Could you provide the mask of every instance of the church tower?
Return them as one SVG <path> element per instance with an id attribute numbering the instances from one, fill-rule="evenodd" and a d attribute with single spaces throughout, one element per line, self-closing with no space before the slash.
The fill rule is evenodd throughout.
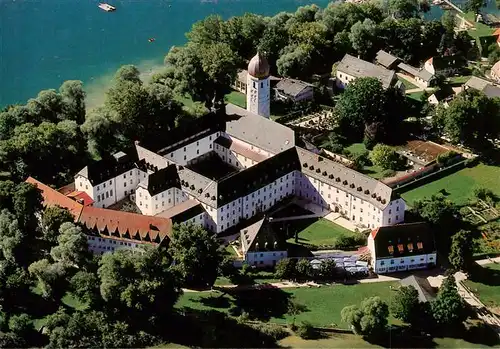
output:
<path id="1" fill-rule="evenodd" d="M 246 109 L 251 112 L 267 118 L 270 118 L 270 80 L 269 76 L 270 68 L 266 58 L 257 53 L 251 60 L 248 66 L 247 83 Z"/>

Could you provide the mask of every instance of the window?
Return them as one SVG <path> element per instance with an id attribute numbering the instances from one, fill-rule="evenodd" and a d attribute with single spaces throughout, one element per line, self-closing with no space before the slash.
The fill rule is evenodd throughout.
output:
<path id="1" fill-rule="evenodd" d="M 396 207 L 396 211 L 399 211 L 399 207 L 400 206 Z"/>
<path id="2" fill-rule="evenodd" d="M 184 152 L 186 152 L 186 147 L 184 147 Z"/>
<path id="3" fill-rule="evenodd" d="M 184 160 L 188 159 L 187 158 L 186 154 L 185 156 L 184 154 Z"/>
<path id="4" fill-rule="evenodd" d="M 396 220 L 400 219 L 399 218 L 398 214 L 397 216 L 396 214 Z"/>
<path id="5" fill-rule="evenodd" d="M 110 186 L 112 184 L 112 180 L 110 180 L 109 182 Z"/>
<path id="6" fill-rule="evenodd" d="M 123 178 L 125 179 L 126 178 L 126 174 L 123 174 Z"/>
<path id="7" fill-rule="evenodd" d="M 148 208 L 148 204 L 145 205 L 146 209 Z"/>
<path id="8" fill-rule="evenodd" d="M 139 204 L 140 204 L 141 207 L 142 205 L 142 201 L 141 200 Z"/>
<path id="9" fill-rule="evenodd" d="M 110 196 L 113 196 L 113 190 L 110 190 Z"/>
<path id="10" fill-rule="evenodd" d="M 381 261 L 380 265 L 382 266 L 385 265 L 385 261 Z"/>
<path id="11" fill-rule="evenodd" d="M 163 200 L 162 202 L 162 206 L 165 206 L 165 202 Z"/>
<path id="12" fill-rule="evenodd" d="M 125 183 L 124 181 L 124 187 L 128 186 L 127 185 L 126 181 Z"/>
<path id="13" fill-rule="evenodd" d="M 392 212 L 392 210 L 389 210 L 389 214 L 393 213 Z"/>
<path id="14" fill-rule="evenodd" d="M 391 218 L 389 218 L 388 221 L 389 225 L 391 222 Z"/>
<path id="15" fill-rule="evenodd" d="M 109 192 L 106 192 L 105 194 L 107 199 L 108 197 L 109 199 Z"/>
<path id="16" fill-rule="evenodd" d="M 97 189 L 98 192 L 100 189 L 98 184 Z"/>
<path id="17" fill-rule="evenodd" d="M 133 184 L 133 180 L 131 178 L 130 180 L 130 184 L 132 185 Z"/>

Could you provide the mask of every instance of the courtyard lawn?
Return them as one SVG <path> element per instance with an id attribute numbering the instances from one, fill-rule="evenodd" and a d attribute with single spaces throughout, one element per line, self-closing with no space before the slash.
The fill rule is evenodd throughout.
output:
<path id="1" fill-rule="evenodd" d="M 322 245 L 333 245 L 337 237 L 341 235 L 348 235 L 353 233 L 345 228 L 323 218 L 319 219 L 310 219 L 289 221 L 288 230 L 288 236 L 292 236 L 288 240 L 289 243 L 295 243 L 294 233 L 298 230 L 298 243 L 303 244 L 319 246 Z"/>
<path id="2" fill-rule="evenodd" d="M 243 108 L 246 108 L 246 95 L 240 92 L 237 91 L 233 91 L 231 92 L 225 96 L 225 100 L 229 103 L 230 103 L 234 104 Z"/>
<path id="3" fill-rule="evenodd" d="M 415 89 L 420 87 L 418 86 L 417 86 L 410 81 L 406 79 L 399 76 L 398 75 L 399 82 L 400 80 L 403 84 L 406 90 Z"/>
<path id="4" fill-rule="evenodd" d="M 499 314 L 500 314 L 500 264 L 493 263 L 485 265 L 480 269 L 471 275 L 469 279 L 464 282 L 487 307 Z"/>
<path id="5" fill-rule="evenodd" d="M 472 77 L 469 75 L 465 76 L 458 76 L 450 77 L 449 79 L 449 83 L 453 85 L 462 85 L 470 79 Z"/>
<path id="6" fill-rule="evenodd" d="M 443 190 L 448 199 L 458 204 L 466 204 L 472 193 L 475 188 L 482 187 L 492 190 L 495 194 L 500 196 L 500 167 L 496 166 L 491 166 L 483 164 L 470 168 L 466 168 L 442 178 L 423 185 L 402 194 L 402 196 L 410 206 L 414 201 L 429 197 Z"/>
<path id="7" fill-rule="evenodd" d="M 395 282 L 381 282 L 366 284 L 344 285 L 336 285 L 317 288 L 277 288 L 234 292 L 233 294 L 224 294 L 219 291 L 203 292 L 186 292 L 178 301 L 176 308 L 186 307 L 203 310 L 216 310 L 229 313 L 230 307 L 237 307 L 257 320 L 268 320 L 278 323 L 285 323 L 292 320 L 292 316 L 287 314 L 288 302 L 292 299 L 305 307 L 304 311 L 296 316 L 296 322 L 307 321 L 316 326 L 333 326 L 341 328 L 347 328 L 347 324 L 341 321 L 340 311 L 347 305 L 358 304 L 367 297 L 378 296 L 390 304 L 390 297 L 394 294 L 390 287 L 394 288 L 399 284 Z"/>
<path id="8" fill-rule="evenodd" d="M 367 151 L 366 146 L 363 144 L 365 143 L 354 143 L 344 149 L 347 150 L 351 153 L 354 154 L 359 154 L 364 152 Z"/>
<path id="9" fill-rule="evenodd" d="M 487 25 L 482 23 L 475 22 L 475 14 L 471 11 L 470 11 L 464 14 L 465 19 L 469 21 L 474 24 L 474 28 L 470 29 L 467 31 L 472 37 L 476 39 L 480 37 L 487 36 L 491 36 L 494 31 L 494 29 Z"/>
<path id="10" fill-rule="evenodd" d="M 421 101 L 421 97 L 423 96 L 424 92 L 425 91 L 418 91 L 420 92 L 416 92 L 408 94 L 407 93 L 407 97 L 411 98 L 417 101 Z"/>

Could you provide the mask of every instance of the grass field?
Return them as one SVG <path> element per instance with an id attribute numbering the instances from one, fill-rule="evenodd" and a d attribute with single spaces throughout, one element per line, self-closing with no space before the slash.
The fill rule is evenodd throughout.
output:
<path id="1" fill-rule="evenodd" d="M 384 176 L 382 175 L 384 171 L 381 167 L 377 166 L 364 166 L 362 170 L 360 172 L 371 177 L 376 179 L 380 179 Z M 354 143 L 344 149 L 348 150 L 351 154 L 359 154 L 364 152 L 368 150 L 366 148 L 364 144 L 365 143 Z"/>
<path id="2" fill-rule="evenodd" d="M 420 92 L 416 92 L 408 94 L 407 93 L 407 97 L 411 98 L 417 101 L 421 101 L 421 97 L 423 96 L 424 92 L 425 91 L 418 91 Z"/>
<path id="3" fill-rule="evenodd" d="M 403 84 L 406 90 L 414 89 L 419 87 L 414 84 L 408 80 L 399 76 L 398 75 L 399 82 L 400 80 Z"/>
<path id="4" fill-rule="evenodd" d="M 484 265 L 479 275 L 472 274 L 470 278 L 465 281 L 466 284 L 486 306 L 491 307 L 496 312 L 500 314 L 500 264 L 493 264 Z"/>
<path id="5" fill-rule="evenodd" d="M 243 108 L 246 108 L 246 98 L 245 94 L 242 93 L 237 91 L 233 91 L 225 96 L 225 100 L 229 103 L 230 103 L 234 104 Z"/>
<path id="6" fill-rule="evenodd" d="M 472 76 L 467 75 L 465 76 L 458 76 L 450 77 L 449 79 L 449 83 L 453 85 L 461 85 L 468 81 L 471 77 Z"/>
<path id="7" fill-rule="evenodd" d="M 474 167 L 463 169 L 450 175 L 426 184 L 402 194 L 402 196 L 410 206 L 416 200 L 431 196 L 442 190 L 446 192 L 448 199 L 458 204 L 465 204 L 472 195 L 472 192 L 475 188 L 482 187 L 492 190 L 495 194 L 500 196 L 500 167 L 496 166 L 492 166 L 481 164 Z"/>
<path id="8" fill-rule="evenodd" d="M 289 236 L 293 236 L 295 230 L 299 230 L 298 235 L 298 244 L 306 244 L 318 246 L 323 245 L 330 245 L 334 244 L 337 237 L 344 234 L 351 234 L 351 231 L 325 219 L 321 218 L 321 219 L 316 220 L 310 225 L 311 219 L 303 220 L 290 221 L 288 229 Z M 295 243 L 294 237 L 292 237 L 287 241 L 290 243 Z"/>
<path id="9" fill-rule="evenodd" d="M 196 309 L 214 309 L 228 313 L 231 306 L 236 305 L 242 310 L 252 315 L 259 320 L 268 320 L 279 323 L 283 323 L 292 320 L 292 316 L 286 314 L 289 300 L 293 298 L 298 303 L 305 307 L 305 311 L 296 316 L 296 322 L 307 321 L 316 326 L 329 326 L 334 325 L 345 329 L 348 324 L 341 322 L 340 313 L 343 307 L 353 304 L 358 304 L 367 297 L 378 296 L 390 304 L 391 291 L 390 286 L 395 287 L 397 282 L 381 282 L 379 283 L 348 285 L 337 285 L 318 288 L 299 288 L 241 291 L 232 295 L 223 295 L 220 291 L 189 293 L 185 293 L 176 304 L 176 308 L 189 307 Z"/>
<path id="10" fill-rule="evenodd" d="M 484 36 L 489 36 L 493 34 L 494 28 L 489 27 L 489 26 L 482 23 L 475 22 L 475 14 L 471 11 L 468 12 L 464 14 L 465 19 L 466 19 L 474 24 L 474 29 L 471 29 L 467 31 L 473 38 L 478 38 Z"/>
<path id="11" fill-rule="evenodd" d="M 355 154 L 359 154 L 364 152 L 367 151 L 366 146 L 363 144 L 365 143 L 354 143 L 344 149 L 348 150 L 350 153 Z"/>

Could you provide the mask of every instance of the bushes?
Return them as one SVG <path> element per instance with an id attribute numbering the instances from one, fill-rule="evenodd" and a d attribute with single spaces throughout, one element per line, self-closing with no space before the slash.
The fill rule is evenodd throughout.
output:
<path id="1" fill-rule="evenodd" d="M 436 159 L 436 162 L 441 166 L 447 166 L 451 165 L 454 161 L 454 160 L 458 159 L 458 153 L 452 150 L 438 155 Z"/>
<path id="2" fill-rule="evenodd" d="M 366 236 L 363 234 L 359 232 L 354 232 L 350 234 L 341 234 L 336 240 L 333 246 L 331 246 L 335 249 L 344 250 L 351 250 L 355 248 L 365 244 L 366 242 Z"/>
<path id="3" fill-rule="evenodd" d="M 303 339 L 313 339 L 317 337 L 317 331 L 309 322 L 303 321 L 297 326 L 297 328 L 295 332 L 297 335 Z"/>
<path id="4" fill-rule="evenodd" d="M 289 336 L 289 332 L 283 327 L 277 324 L 267 323 L 260 323 L 256 324 L 250 324 L 250 328 L 251 327 L 272 338 L 277 341 L 278 341 Z"/>

